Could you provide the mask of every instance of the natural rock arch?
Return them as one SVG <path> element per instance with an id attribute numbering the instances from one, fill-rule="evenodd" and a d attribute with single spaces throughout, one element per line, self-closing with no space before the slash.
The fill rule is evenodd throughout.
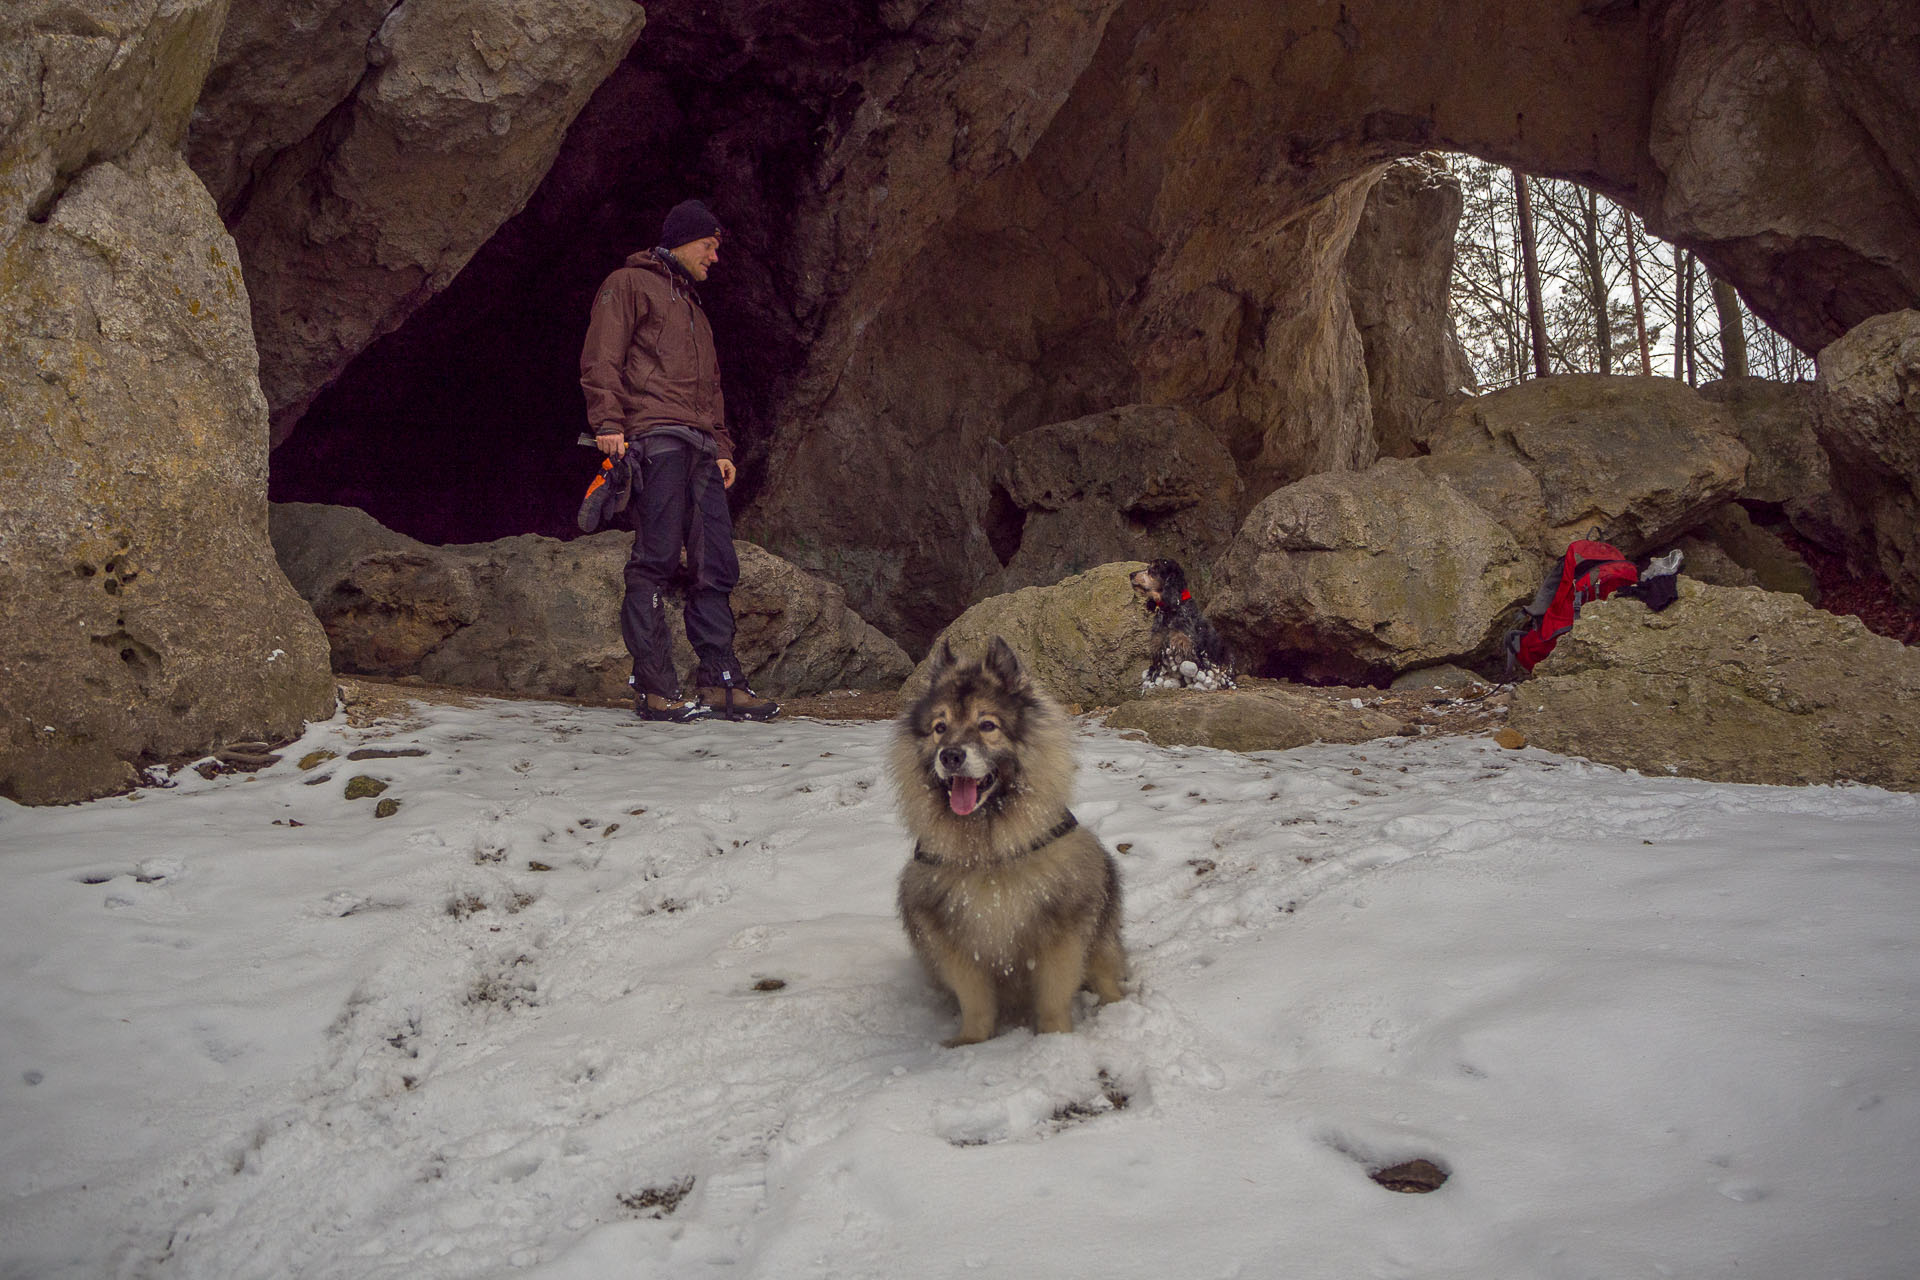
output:
<path id="1" fill-rule="evenodd" d="M 0 599 L 7 616 L 0 765 L 9 795 L 77 796 L 125 781 L 130 762 L 278 732 L 324 701 L 325 662 L 268 556 L 258 489 L 268 411 L 282 427 L 395 325 L 395 378 L 460 385 L 480 362 L 516 361 L 557 390 L 494 428 L 564 443 L 579 407 L 563 364 L 537 375 L 506 316 L 526 302 L 547 331 L 577 330 L 589 284 L 690 188 L 710 195 L 735 230 L 732 283 L 715 298 L 748 450 L 746 530 L 847 586 L 853 604 L 909 643 L 925 637 L 996 570 L 986 442 L 1135 399 L 1188 409 L 1220 435 L 1257 489 L 1312 470 L 1360 465 L 1378 443 L 1342 270 L 1366 182 L 1385 159 L 1448 146 L 1601 188 L 1738 285 L 1752 307 L 1809 350 L 1920 297 L 1920 14 L 1896 0 L 1503 0 L 1445 7 L 1403 0 L 730 0 L 722 5 L 656 4 L 630 58 L 638 10 L 623 0 L 136 0 L 20 0 L 0 11 L 0 349 L 7 470 L 24 498 L 0 523 Z M 435 463 L 457 451 L 521 481 L 540 470 L 473 427 L 471 397 L 436 422 L 410 419 L 378 383 L 362 387 L 363 431 L 411 440 L 405 485 L 474 505 Z M 569 444 L 555 443 L 543 464 L 550 486 L 568 487 Z M 620 63 L 564 146 L 557 142 L 583 95 Z M 276 113 L 309 72 L 324 73 L 319 96 Z M 128 552 L 139 577 L 77 571 Z M 251 667 L 222 658 L 239 632 Z"/>
<path id="2" fill-rule="evenodd" d="M 997 570 L 989 525 L 988 441 L 1134 400 L 1188 407 L 1214 427 L 1244 468 L 1249 500 L 1298 475 L 1367 463 L 1377 445 L 1367 374 L 1341 271 L 1370 180 L 1386 159 L 1451 148 L 1597 187 L 1737 283 L 1752 308 L 1809 350 L 1920 295 L 1920 139 L 1913 77 L 1920 20 L 1896 5 L 1775 0 L 1584 0 L 1440 7 L 1403 0 L 1250 4 L 1235 0 L 949 0 L 855 13 L 840 5 L 742 5 L 702 21 L 660 5 L 629 61 L 588 109 L 539 197 L 475 263 L 475 281 L 525 274 L 601 187 L 633 193 L 633 170 L 608 172 L 606 147 L 653 180 L 626 216 L 600 216 L 596 264 L 572 267 L 576 295 L 611 261 L 610 228 L 641 244 L 658 210 L 688 187 L 709 192 L 739 228 L 729 280 L 712 289 L 751 448 L 745 527 L 787 555 L 846 584 L 857 606 L 906 640 L 923 640 Z M 571 300 L 541 314 L 552 363 L 562 362 L 578 322 Z M 527 428 L 565 437 L 567 370 L 558 369 L 553 419 Z M 395 368 L 417 371 L 439 344 L 423 335 Z M 649 167 L 621 123 L 676 159 Z M 381 398 L 377 379 L 353 403 Z"/>
<path id="3" fill-rule="evenodd" d="M 755 524 L 773 544 L 825 545 L 817 560 L 875 616 L 909 638 L 926 634 L 991 564 L 978 544 L 988 497 L 972 462 L 985 440 L 1130 398 L 1190 407 L 1213 424 L 1242 463 L 1251 499 L 1305 473 L 1366 464 L 1376 443 L 1340 269 L 1366 180 L 1383 160 L 1431 148 L 1461 150 L 1599 188 L 1736 282 L 1760 313 L 1810 349 L 1920 293 L 1920 237 L 1908 115 L 1861 105 L 1916 93 L 1885 49 L 1915 50 L 1920 20 L 1883 8 L 1878 26 L 1785 2 L 1435 6 L 1396 2 L 1260 6 L 1136 0 L 1112 8 L 1068 95 L 1033 141 L 954 198 L 952 214 L 869 213 L 858 235 L 835 223 L 842 241 L 866 246 L 869 268 L 853 279 L 819 334 L 772 450 Z M 882 471 L 879 484 L 919 511 L 916 525 L 861 485 L 833 484 L 849 451 Z M 842 182 L 854 189 L 917 190 L 884 151 Z M 940 395 L 917 401 L 907 392 L 932 370 Z M 1850 51 L 1860 59 L 1840 79 L 1829 71 Z M 963 138 L 982 125 L 956 106 Z M 819 217 L 852 216 L 829 198 Z"/>

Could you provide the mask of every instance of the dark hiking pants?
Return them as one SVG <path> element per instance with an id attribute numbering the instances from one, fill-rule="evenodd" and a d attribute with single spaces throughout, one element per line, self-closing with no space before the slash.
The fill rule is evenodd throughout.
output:
<path id="1" fill-rule="evenodd" d="M 680 696 L 661 596 L 669 586 L 685 583 L 685 631 L 700 664 L 696 684 L 717 686 L 742 680 L 733 647 L 735 626 L 729 598 L 739 576 L 726 493 L 716 461 L 678 440 L 643 439 L 632 443 L 628 456 L 634 471 L 633 495 L 627 509 L 627 522 L 636 534 L 624 575 L 625 591 L 621 614 L 622 636 L 632 657 L 636 695 Z M 686 554 L 686 573 L 681 570 L 682 549 Z"/>

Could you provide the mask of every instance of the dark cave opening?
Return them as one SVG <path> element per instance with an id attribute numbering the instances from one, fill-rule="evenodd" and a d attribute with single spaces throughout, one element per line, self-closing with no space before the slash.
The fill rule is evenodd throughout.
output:
<path id="1" fill-rule="evenodd" d="M 667 209 L 688 196 L 706 199 L 727 228 L 720 262 L 700 296 L 714 328 L 740 476 L 731 496 L 736 515 L 751 502 L 764 474 L 770 411 L 801 362 L 805 339 L 785 282 L 789 228 L 804 191 L 818 132 L 860 92 L 844 76 L 885 33 L 871 13 L 856 21 L 830 1 L 793 5 L 772 28 L 759 16 L 753 41 L 714 27 L 724 16 L 659 11 L 629 58 L 598 90 L 569 130 L 555 163 L 524 209 L 496 232 L 445 290 L 362 354 L 321 394 L 271 459 L 270 500 L 355 505 L 399 532 L 432 543 L 474 542 L 527 533 L 574 537 L 574 514 L 599 457 L 577 441 L 586 424 L 577 366 L 593 292 L 630 253 L 652 247 Z"/>
<path id="2" fill-rule="evenodd" d="M 995 482 L 990 489 L 985 524 L 985 531 L 996 558 L 1002 567 L 1008 565 L 1018 552 L 1024 535 L 1027 512 L 1016 503 L 1003 485 Z"/>

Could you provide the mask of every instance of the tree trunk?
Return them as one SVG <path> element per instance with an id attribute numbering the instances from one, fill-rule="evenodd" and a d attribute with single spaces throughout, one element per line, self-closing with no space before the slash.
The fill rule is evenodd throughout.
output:
<path id="1" fill-rule="evenodd" d="M 1612 344 L 1608 292 L 1601 252 L 1598 201 L 1598 193 L 1586 188 L 1581 204 L 1583 261 L 1593 315 L 1597 370 L 1601 374 L 1612 374 Z"/>
<path id="2" fill-rule="evenodd" d="M 1497 206 L 1489 170 L 1488 185 L 1488 231 L 1491 249 L 1490 268 L 1493 274 L 1493 293 L 1502 300 L 1499 315 L 1511 360 L 1501 371 L 1503 385 L 1507 380 L 1518 381 L 1523 373 L 1524 361 L 1520 354 L 1521 338 L 1519 327 L 1514 321 L 1513 308 L 1506 304 L 1511 297 L 1511 291 L 1502 264 L 1508 261 L 1502 249 L 1499 233 L 1499 219 L 1491 213 Z"/>
<path id="3" fill-rule="evenodd" d="M 1745 377 L 1748 373 L 1748 353 L 1742 313 L 1737 292 L 1731 284 L 1714 274 L 1711 278 L 1711 288 L 1718 318 L 1724 377 Z"/>
<path id="4" fill-rule="evenodd" d="M 1673 304 L 1674 308 L 1673 357 L 1673 377 L 1677 380 L 1685 380 L 1685 360 L 1687 304 L 1685 271 L 1686 263 L 1686 252 L 1676 244 L 1673 249 Z"/>
<path id="5" fill-rule="evenodd" d="M 1642 376 L 1652 376 L 1652 371 L 1645 316 L 1645 309 L 1640 280 L 1638 255 L 1633 213 L 1623 209 L 1628 263 L 1639 356 Z"/>
<path id="6" fill-rule="evenodd" d="M 1529 188 L 1527 175 L 1514 171 L 1518 228 L 1521 241 L 1534 368 L 1536 377 L 1548 377 L 1548 348 Z"/>
<path id="7" fill-rule="evenodd" d="M 1689 251 L 1684 254 L 1685 265 L 1684 300 L 1686 322 L 1684 331 L 1685 379 L 1690 386 L 1697 386 L 1696 358 L 1695 292 L 1698 269 L 1695 257 Z"/>

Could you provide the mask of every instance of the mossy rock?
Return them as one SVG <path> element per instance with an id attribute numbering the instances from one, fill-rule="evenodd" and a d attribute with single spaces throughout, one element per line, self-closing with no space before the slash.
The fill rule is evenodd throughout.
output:
<path id="1" fill-rule="evenodd" d="M 347 783 L 345 789 L 345 798 L 349 800 L 378 796 L 388 788 L 388 783 L 364 774 L 352 777 Z"/>
<path id="2" fill-rule="evenodd" d="M 1109 706 L 1140 697 L 1140 682 L 1152 652 L 1151 623 L 1130 587 L 1129 574 L 1146 566 L 1139 562 L 1118 562 L 1089 570 L 1048 587 L 1030 587 L 981 601 L 968 609 L 936 639 L 929 654 L 937 652 L 942 641 L 950 641 L 957 657 L 964 661 L 983 655 L 992 636 L 1003 636 L 1042 689 L 1070 707 Z M 918 697 L 930 680 L 931 655 L 915 671 L 902 690 L 903 702 Z"/>

